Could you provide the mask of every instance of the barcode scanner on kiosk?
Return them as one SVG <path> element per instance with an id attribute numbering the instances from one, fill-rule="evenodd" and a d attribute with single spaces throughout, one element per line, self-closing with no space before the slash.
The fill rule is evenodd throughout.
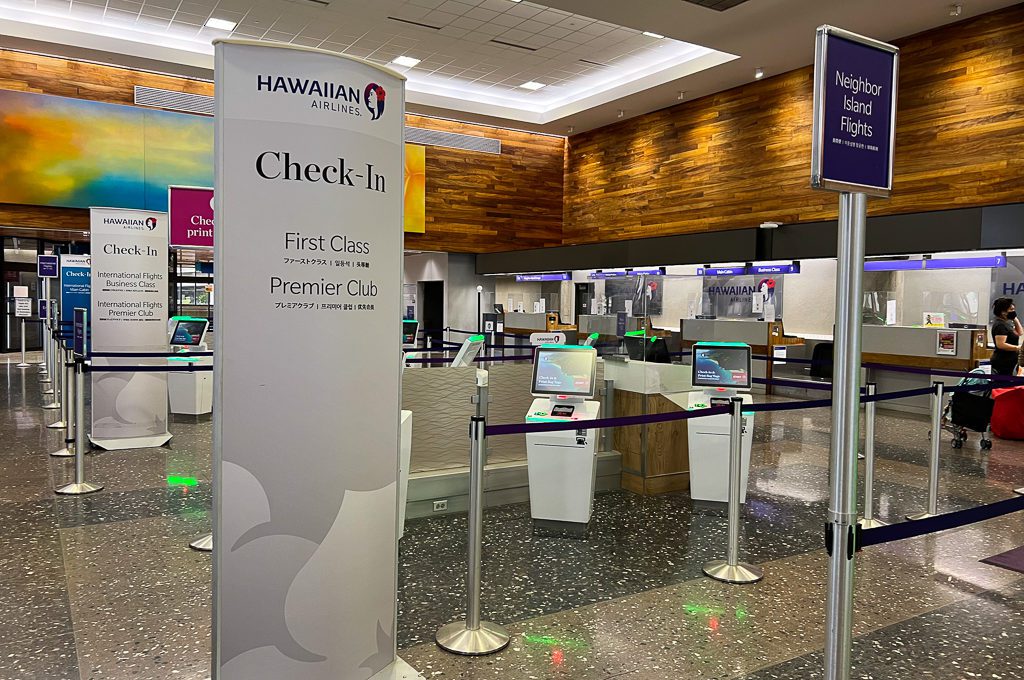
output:
<path id="1" fill-rule="evenodd" d="M 598 418 L 600 403 L 592 400 L 596 386 L 597 353 L 595 347 L 579 345 L 542 345 L 536 349 L 533 369 L 532 394 L 536 397 L 526 417 L 527 423 L 550 422 L 579 422 L 580 428 L 553 432 L 530 433 L 526 434 L 531 513 L 535 531 L 551 531 L 579 535 L 585 534 L 591 518 L 596 478 L 596 430 L 586 428 L 586 421 Z"/>
<path id="2" fill-rule="evenodd" d="M 689 392 L 688 410 L 703 409 L 730 404 L 732 397 L 740 396 L 745 404 L 751 404 L 752 367 L 750 346 L 742 343 L 714 342 L 694 343 L 691 371 L 692 385 L 704 390 Z M 721 414 L 692 419 L 687 422 L 689 451 L 691 497 L 695 500 L 728 502 L 730 414 Z M 746 411 L 742 418 L 741 466 L 742 478 L 740 503 L 745 501 L 755 414 Z"/>

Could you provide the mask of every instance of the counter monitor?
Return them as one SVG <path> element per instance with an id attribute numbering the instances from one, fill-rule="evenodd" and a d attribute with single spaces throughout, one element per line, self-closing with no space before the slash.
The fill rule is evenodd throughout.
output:
<path id="1" fill-rule="evenodd" d="M 646 361 L 652 363 L 671 363 L 671 358 L 665 338 L 646 336 L 643 331 L 625 333 L 624 342 L 629 358 L 634 361 Z"/>
<path id="2" fill-rule="evenodd" d="M 597 351 L 593 348 L 575 345 L 543 345 L 535 351 L 532 391 L 536 396 L 549 395 L 557 395 L 573 397 L 592 397 L 595 389 Z"/>
<path id="3" fill-rule="evenodd" d="M 178 320 L 173 333 L 170 344 L 184 346 L 197 346 L 202 344 L 208 327 L 208 321 L 204 319 L 187 318 L 183 318 Z"/>
<path id="4" fill-rule="evenodd" d="M 738 343 L 698 343 L 693 346 L 692 384 L 697 387 L 716 387 L 736 389 L 751 389 L 751 349 L 749 345 Z"/>

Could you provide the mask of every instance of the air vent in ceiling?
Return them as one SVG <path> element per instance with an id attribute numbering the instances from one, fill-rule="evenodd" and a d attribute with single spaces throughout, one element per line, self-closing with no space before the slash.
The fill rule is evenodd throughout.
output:
<path id="1" fill-rule="evenodd" d="M 214 112 L 214 98 L 210 96 L 172 91 L 142 86 L 134 86 L 134 102 L 138 105 L 213 116 Z"/>
<path id="2" fill-rule="evenodd" d="M 417 128 L 406 126 L 405 131 L 405 142 L 430 146 L 438 146 L 501 155 L 501 140 L 484 137 Z"/>
<path id="3" fill-rule="evenodd" d="M 394 21 L 429 29 L 434 30 L 441 30 L 442 27 L 436 26 L 407 19 L 392 16 L 388 16 L 387 19 Z"/>
<path id="4" fill-rule="evenodd" d="M 533 52 L 538 49 L 518 44 L 507 42 L 496 39 L 492 39 L 490 42 L 501 45 L 520 49 Z"/>
<path id="5" fill-rule="evenodd" d="M 686 2 L 717 11 L 724 11 L 749 1 L 747 0 L 683 0 Z"/>

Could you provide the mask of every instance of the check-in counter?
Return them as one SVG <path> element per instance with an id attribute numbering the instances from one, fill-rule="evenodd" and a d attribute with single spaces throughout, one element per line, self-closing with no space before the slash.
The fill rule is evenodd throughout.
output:
<path id="1" fill-rule="evenodd" d="M 925 388 L 937 381 L 952 385 L 960 379 L 952 376 L 938 376 L 923 372 L 908 372 L 885 370 L 884 366 L 966 372 L 974 369 L 983 361 L 990 358 L 991 350 L 987 345 L 987 331 L 983 329 L 961 329 L 908 326 L 888 326 L 864 325 L 862 332 L 862 363 L 870 365 L 862 373 L 862 380 L 876 383 L 879 393 Z M 804 335 L 805 343 L 804 347 L 795 347 L 789 354 L 789 358 L 806 359 L 832 357 L 832 335 Z M 776 375 L 785 378 L 831 380 L 831 368 L 818 366 L 816 377 L 811 367 L 803 363 L 795 363 L 776 369 Z M 908 411 L 926 414 L 930 412 L 930 398 L 926 395 L 903 400 L 879 402 L 878 408 Z M 945 353 L 939 354 L 939 332 L 955 335 L 955 350 L 946 346 Z M 816 398 L 821 392 L 800 393 L 785 387 L 785 394 Z M 821 345 L 827 345 L 826 351 L 818 353 L 813 350 Z"/>
<path id="2" fill-rule="evenodd" d="M 504 315 L 504 333 L 527 336 L 533 333 L 542 332 L 562 332 L 566 334 L 568 344 L 576 344 L 577 329 L 576 325 L 558 323 L 559 317 L 558 312 L 532 313 L 511 312 Z"/>
<path id="3" fill-rule="evenodd" d="M 775 321 L 699 319 L 681 319 L 680 324 L 681 346 L 683 350 L 690 350 L 696 342 L 738 342 L 750 345 L 755 356 L 772 356 L 776 347 L 783 346 L 787 347 L 804 345 L 804 340 L 798 337 L 786 335 L 782 321 Z M 773 378 L 773 363 L 769 361 L 760 361 L 755 359 L 752 368 L 753 378 Z M 773 393 L 769 384 L 764 390 L 768 394 Z"/>
<path id="4" fill-rule="evenodd" d="M 864 326 L 862 333 L 862 362 L 868 364 L 967 372 L 977 367 L 981 361 L 988 359 L 991 353 L 987 346 L 987 331 L 983 329 L 960 329 L 900 326 Z M 950 385 L 956 384 L 960 378 L 949 376 L 935 376 L 924 373 L 895 372 L 876 367 L 868 367 L 866 380 L 877 383 L 879 393 L 927 387 L 937 380 Z M 905 400 L 881 402 L 880 407 L 924 413 L 929 413 L 930 397 L 923 396 Z M 955 333 L 955 354 L 940 354 L 938 349 L 939 333 Z"/>
<path id="5" fill-rule="evenodd" d="M 689 457 L 687 420 L 614 428 L 614 447 L 622 456 L 622 487 L 640 495 L 652 495 L 689 489 Z M 662 364 L 628 360 L 623 357 L 604 357 L 604 379 L 614 381 L 614 412 L 616 417 L 679 412 L 685 409 L 669 397 L 693 390 L 690 366 L 679 364 Z"/>

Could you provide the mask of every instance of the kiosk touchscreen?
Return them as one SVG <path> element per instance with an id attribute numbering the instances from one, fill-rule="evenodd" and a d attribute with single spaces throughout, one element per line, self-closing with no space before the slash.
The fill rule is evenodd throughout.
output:
<path id="1" fill-rule="evenodd" d="M 536 396 L 526 417 L 527 423 L 546 422 L 580 422 L 580 428 L 553 432 L 530 433 L 526 435 L 531 512 L 535 530 L 551 530 L 572 535 L 584 535 L 591 519 L 596 478 L 596 431 L 585 427 L 585 421 L 597 419 L 600 404 L 592 399 L 596 384 L 596 350 L 592 347 L 576 345 L 542 345 L 536 351 L 533 370 L 532 393 Z"/>
<path id="2" fill-rule="evenodd" d="M 175 346 L 190 347 L 197 347 L 203 344 L 208 327 L 208 321 L 205 319 L 191 318 L 182 318 L 177 321 L 171 337 L 170 344 Z"/>
<path id="3" fill-rule="evenodd" d="M 466 339 L 458 351 L 451 365 L 453 367 L 463 367 L 470 366 L 483 348 L 485 343 L 485 335 L 474 335 Z"/>
<path id="4" fill-rule="evenodd" d="M 693 410 L 729 404 L 731 398 L 739 393 L 745 405 L 751 403 L 751 347 L 742 343 L 697 343 L 693 346 L 692 379 L 693 385 L 704 390 L 689 393 L 688 409 Z M 730 414 L 713 415 L 687 420 L 689 452 L 691 497 L 696 500 L 728 502 L 730 438 Z M 741 470 L 741 502 L 745 502 L 754 420 L 753 413 L 744 413 L 742 420 Z"/>
<path id="5" fill-rule="evenodd" d="M 415 346 L 418 333 L 418 321 L 409 319 L 402 319 L 402 343 L 404 347 L 413 347 Z"/>

